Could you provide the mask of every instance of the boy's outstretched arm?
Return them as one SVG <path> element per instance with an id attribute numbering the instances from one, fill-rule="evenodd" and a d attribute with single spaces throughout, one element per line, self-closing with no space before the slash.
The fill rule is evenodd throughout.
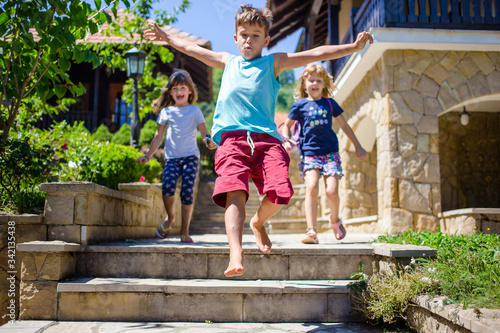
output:
<path id="1" fill-rule="evenodd" d="M 204 48 L 191 41 L 181 38 L 174 34 L 161 29 L 155 21 L 154 23 L 149 23 L 144 35 L 154 41 L 164 41 L 179 51 L 195 58 L 201 61 L 211 67 L 224 69 L 225 63 L 232 54 L 225 52 L 216 52 Z"/>
<path id="2" fill-rule="evenodd" d="M 362 50 L 365 46 L 367 42 L 373 43 L 373 37 L 367 32 L 363 32 L 358 34 L 356 41 L 350 44 L 336 45 L 325 45 L 313 49 L 295 53 L 278 53 L 274 54 L 274 69 L 276 78 L 284 69 L 291 69 L 307 65 L 307 64 L 318 61 L 330 60 L 340 58 Z"/>

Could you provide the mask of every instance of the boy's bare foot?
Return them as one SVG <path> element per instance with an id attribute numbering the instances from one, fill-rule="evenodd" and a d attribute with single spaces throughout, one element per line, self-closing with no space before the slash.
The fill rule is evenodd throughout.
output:
<path id="1" fill-rule="evenodd" d="M 245 270 L 243 264 L 243 253 L 240 253 L 235 255 L 231 254 L 230 257 L 230 261 L 227 268 L 224 272 L 224 275 L 228 277 L 234 277 L 243 275 Z"/>
<path id="2" fill-rule="evenodd" d="M 243 275 L 245 270 L 244 267 L 231 267 L 231 262 L 228 267 L 224 272 L 224 275 L 228 277 L 234 277 Z"/>
<path id="3" fill-rule="evenodd" d="M 259 226 L 256 226 L 254 222 L 250 222 L 250 226 L 255 236 L 257 245 L 261 252 L 266 253 L 264 254 L 269 254 L 271 250 L 272 244 L 263 225 Z"/>

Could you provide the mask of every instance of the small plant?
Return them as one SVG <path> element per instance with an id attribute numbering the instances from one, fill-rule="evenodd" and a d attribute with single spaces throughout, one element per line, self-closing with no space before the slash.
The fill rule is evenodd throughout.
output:
<path id="1" fill-rule="evenodd" d="M 92 135 L 92 139 L 96 141 L 104 141 L 108 142 L 112 140 L 113 136 L 113 135 L 105 124 L 101 124 L 97 129 Z"/>
<path id="2" fill-rule="evenodd" d="M 419 294 L 432 288 L 432 284 L 425 278 L 425 273 L 420 265 L 409 265 L 400 270 L 388 270 L 386 274 L 376 273 L 369 277 L 362 273 L 353 274 L 352 278 L 359 278 L 358 282 L 350 284 L 349 286 L 353 292 L 354 308 L 360 312 L 369 320 L 375 324 L 402 324 L 406 318 L 405 313 L 408 307 L 412 305 L 411 301 L 414 296 Z M 376 271 L 375 264 L 374 271 Z"/>
<path id="3" fill-rule="evenodd" d="M 131 130 L 130 126 L 126 123 L 124 123 L 120 128 L 114 135 L 111 141 L 114 143 L 124 145 L 130 145 L 131 135 Z"/>
<path id="4" fill-rule="evenodd" d="M 158 125 L 155 121 L 150 119 L 145 123 L 143 128 L 141 130 L 139 140 L 139 144 L 140 146 L 149 145 L 155 134 L 157 129 Z"/>

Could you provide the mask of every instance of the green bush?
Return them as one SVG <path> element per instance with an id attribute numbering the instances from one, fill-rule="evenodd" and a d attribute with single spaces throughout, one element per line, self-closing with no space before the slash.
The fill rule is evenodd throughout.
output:
<path id="1" fill-rule="evenodd" d="M 89 181 L 114 189 L 118 189 L 118 184 L 139 181 L 142 175 L 146 181 L 153 182 L 159 175 L 162 168 L 159 162 L 153 160 L 144 165 L 139 165 L 134 161 L 142 155 L 135 147 L 121 145 L 111 142 L 107 142 L 93 141 L 90 135 L 81 122 L 73 127 L 69 126 L 65 123 L 60 123 L 53 126 L 52 130 L 45 135 L 45 139 L 50 141 L 51 145 L 56 146 L 66 145 L 67 149 L 58 151 L 68 162 L 63 164 L 57 178 L 60 181 Z"/>
<path id="2" fill-rule="evenodd" d="M 383 274 L 376 273 L 369 277 L 364 274 L 359 273 L 352 275 L 361 281 L 349 285 L 352 292 L 354 309 L 360 312 L 371 322 L 378 325 L 383 324 L 387 325 L 396 324 L 399 326 L 404 326 L 405 312 L 410 305 L 413 297 L 431 289 L 430 285 L 425 282 L 425 270 L 420 266 L 408 265 L 400 270 L 394 271 L 389 271 Z M 376 268 L 374 263 L 373 271 L 375 272 Z"/>
<path id="3" fill-rule="evenodd" d="M 131 135 L 131 130 L 130 126 L 126 123 L 124 123 L 117 132 L 113 135 L 112 142 L 117 144 L 126 145 L 130 145 Z"/>
<path id="4" fill-rule="evenodd" d="M 25 136 L 19 135 L 4 141 L 0 141 L 0 183 L 1 189 L 0 200 L 0 209 L 3 211 L 21 214 L 26 213 L 39 213 L 43 211 L 44 199 L 44 195 L 39 191 L 39 187 L 42 182 L 51 181 L 57 173 L 59 169 L 59 162 L 55 154 L 57 148 L 51 146 L 38 140 L 36 136 Z"/>
<path id="5" fill-rule="evenodd" d="M 94 141 L 111 141 L 113 137 L 113 135 L 105 124 L 101 124 L 97 129 L 95 133 L 92 134 L 92 137 Z"/>
<path id="6" fill-rule="evenodd" d="M 114 189 L 118 189 L 118 184 L 139 181 L 142 175 L 147 182 L 153 182 L 158 176 L 162 169 L 160 163 L 153 159 L 149 163 L 140 165 L 136 163 L 136 159 L 142 155 L 138 150 L 130 146 L 119 145 L 112 143 L 105 143 L 90 147 L 88 152 L 81 161 L 80 167 L 82 175 L 84 179 Z"/>
<path id="7" fill-rule="evenodd" d="M 153 139 L 157 129 L 158 125 L 156 121 L 150 119 L 145 123 L 143 128 L 141 130 L 139 140 L 139 144 L 140 146 L 149 145 L 152 139 Z"/>
<path id="8" fill-rule="evenodd" d="M 2 190 L 0 196 L 0 210 L 15 213 L 42 213 L 45 195 L 39 190 L 41 182 L 62 181 L 90 181 L 114 189 L 118 189 L 118 183 L 138 182 L 143 176 L 147 182 L 155 182 L 161 173 L 162 167 L 158 161 L 152 160 L 144 165 L 140 165 L 135 162 L 141 154 L 137 149 L 109 142 L 94 141 L 86 128 L 80 123 L 70 126 L 64 122 L 53 124 L 50 130 L 43 131 L 35 128 L 28 129 L 23 132 L 12 133 L 12 138 L 0 144 L 0 184 Z"/>
<path id="9" fill-rule="evenodd" d="M 425 232 L 416 232 L 409 230 L 398 236 L 392 236 L 388 235 L 379 237 L 379 242 L 420 245 L 434 248 L 438 251 L 436 259 L 423 260 L 422 265 L 427 267 L 429 280 L 439 281 L 433 294 L 441 294 L 447 297 L 449 301 L 462 304 L 466 307 L 500 308 L 500 235 L 495 234 L 455 235 L 447 235 L 440 232 L 435 233 Z"/>

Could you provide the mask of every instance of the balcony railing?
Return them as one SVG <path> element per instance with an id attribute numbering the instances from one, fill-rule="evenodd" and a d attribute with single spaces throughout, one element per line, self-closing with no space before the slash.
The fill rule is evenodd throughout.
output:
<path id="1" fill-rule="evenodd" d="M 83 121 L 86 128 L 90 131 L 95 130 L 91 127 L 93 127 L 93 112 L 89 111 L 70 111 L 66 112 L 62 112 L 56 115 L 49 116 L 45 115 L 39 120 L 37 122 L 35 126 L 41 129 L 48 129 L 55 122 L 60 122 L 64 120 L 71 125 L 78 121 Z"/>
<path id="2" fill-rule="evenodd" d="M 352 42 L 359 32 L 367 31 L 371 28 L 383 27 L 438 29 L 490 30 L 500 30 L 500 0 L 366 0 L 360 8 L 353 10 L 351 17 L 351 28 L 344 38 L 343 43 Z M 348 61 L 349 57 L 344 57 L 334 62 L 332 75 L 337 76 Z"/>

